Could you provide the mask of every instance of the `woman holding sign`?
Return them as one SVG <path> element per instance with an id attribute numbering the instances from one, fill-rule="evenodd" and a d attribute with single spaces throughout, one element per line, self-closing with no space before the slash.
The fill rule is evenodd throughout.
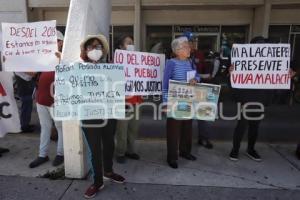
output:
<path id="1" fill-rule="evenodd" d="M 241 116 L 238 122 L 234 132 L 233 139 L 233 148 L 228 158 L 233 161 L 237 161 L 239 158 L 239 154 L 240 144 L 242 140 L 247 128 L 248 128 L 248 147 L 246 153 L 247 156 L 255 161 L 261 162 L 261 157 L 255 149 L 255 145 L 258 137 L 259 126 L 264 115 L 264 111 L 263 106 L 266 102 L 267 98 L 264 90 L 258 89 L 235 89 L 236 93 L 236 98 L 237 102 L 241 103 L 242 107 Z M 251 40 L 251 44 L 260 43 L 265 43 L 268 41 L 262 37 L 256 37 Z M 246 113 L 246 108 L 256 110 L 256 112 L 250 112 L 252 111 Z M 249 103 L 256 103 L 256 105 L 250 105 L 246 107 L 245 105 Z M 233 66 L 230 67 L 230 73 L 234 70 Z"/>
<path id="2" fill-rule="evenodd" d="M 166 103 L 168 102 L 168 98 L 169 80 L 172 80 L 184 82 L 188 82 L 192 85 L 194 85 L 201 80 L 197 73 L 194 73 L 194 77 L 188 80 L 188 76 L 193 70 L 192 64 L 189 59 L 191 50 L 188 41 L 187 37 L 180 37 L 173 40 L 171 46 L 176 58 L 171 59 L 167 61 L 166 66 L 164 71 L 163 86 L 163 102 Z M 192 119 L 185 120 L 168 117 L 167 120 L 167 162 L 171 168 L 178 168 L 177 159 L 178 161 L 178 145 L 179 147 L 179 155 L 184 158 L 188 160 L 195 161 L 196 157 L 191 154 L 192 144 Z"/>
<path id="3" fill-rule="evenodd" d="M 116 119 L 101 120 L 103 119 L 94 119 L 92 120 L 85 120 L 81 121 L 81 125 L 83 132 L 90 154 L 94 182 L 86 191 L 84 196 L 87 198 L 93 198 L 97 193 L 100 190 L 104 188 L 103 178 L 111 180 L 117 183 L 123 183 L 125 179 L 121 176 L 113 172 L 113 165 L 114 143 L 114 136 L 116 125 Z M 109 52 L 109 45 L 105 36 L 101 35 L 95 36 L 90 36 L 85 39 L 81 44 L 81 58 L 84 62 L 95 63 L 93 64 L 101 63 L 105 62 L 107 56 Z"/>
<path id="4" fill-rule="evenodd" d="M 141 96 L 126 96 L 126 118 L 128 119 L 122 120 L 118 120 L 117 124 L 116 133 L 116 158 L 117 162 L 122 164 L 126 162 L 126 158 L 135 160 L 139 160 L 140 156 L 135 152 L 135 141 L 137 137 L 138 133 L 139 125 L 139 121 L 137 118 L 137 111 L 138 113 L 137 105 L 143 102 Z M 134 49 L 133 43 L 133 39 L 129 36 L 122 36 L 119 42 L 119 48 L 122 50 L 133 51 Z"/>

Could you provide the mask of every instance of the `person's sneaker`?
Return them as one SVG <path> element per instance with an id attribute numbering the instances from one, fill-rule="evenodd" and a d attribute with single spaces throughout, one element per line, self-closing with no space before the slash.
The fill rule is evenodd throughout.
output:
<path id="1" fill-rule="evenodd" d="M 131 153 L 130 155 L 130 153 L 126 153 L 125 156 L 131 159 L 135 160 L 139 160 L 140 158 L 140 156 L 139 155 L 135 153 Z"/>
<path id="2" fill-rule="evenodd" d="M 0 146 L 0 154 L 1 154 L 9 152 L 9 149 L 5 148 L 1 148 Z"/>
<path id="3" fill-rule="evenodd" d="M 54 160 L 52 164 L 54 167 L 55 165 L 55 167 L 60 165 L 64 163 L 64 156 L 57 155 Z"/>
<path id="4" fill-rule="evenodd" d="M 180 153 L 180 157 L 184 158 L 188 160 L 195 161 L 197 158 L 191 154 L 186 154 Z"/>
<path id="5" fill-rule="evenodd" d="M 125 179 L 125 178 L 120 175 L 113 172 L 111 173 L 104 173 L 104 176 L 103 176 L 105 180 L 110 180 L 116 183 L 122 183 L 120 184 L 124 183 Z"/>
<path id="6" fill-rule="evenodd" d="M 117 156 L 116 159 L 117 163 L 122 164 L 124 164 L 126 161 L 126 157 L 124 156 Z"/>
<path id="7" fill-rule="evenodd" d="M 84 196 L 86 199 L 90 199 L 95 197 L 98 191 L 102 190 L 104 188 L 104 184 L 103 184 L 100 186 L 95 186 L 94 184 L 90 186 L 86 191 L 84 195 Z"/>
<path id="8" fill-rule="evenodd" d="M 239 157 L 239 152 L 235 150 L 232 150 L 229 156 L 229 159 L 232 161 L 238 161 L 239 160 L 238 155 Z"/>
<path id="9" fill-rule="evenodd" d="M 198 141 L 198 145 L 202 146 L 208 149 L 213 149 L 213 145 L 209 140 L 205 140 L 199 139 Z"/>
<path id="10" fill-rule="evenodd" d="M 167 160 L 168 165 L 172 168 L 175 169 L 179 168 L 178 167 L 177 161 L 173 160 Z"/>
<path id="11" fill-rule="evenodd" d="M 262 160 L 259 154 L 254 150 L 248 150 L 246 153 L 247 156 L 251 159 L 258 162 L 261 162 Z"/>
<path id="12" fill-rule="evenodd" d="M 40 157 L 36 158 L 33 162 L 30 163 L 29 167 L 32 168 L 38 167 L 40 165 L 48 161 L 49 161 L 49 157 L 48 156 L 46 157 Z"/>
<path id="13" fill-rule="evenodd" d="M 297 158 L 300 160 L 300 145 L 298 145 L 298 146 L 295 153 Z"/>
<path id="14" fill-rule="evenodd" d="M 29 125 L 25 127 L 23 127 L 21 128 L 21 132 L 24 133 L 30 133 L 34 132 L 35 128 L 35 126 L 33 125 Z"/>

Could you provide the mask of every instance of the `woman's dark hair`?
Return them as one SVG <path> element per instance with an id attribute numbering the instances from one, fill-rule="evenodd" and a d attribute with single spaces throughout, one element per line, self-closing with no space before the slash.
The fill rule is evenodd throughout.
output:
<path id="1" fill-rule="evenodd" d="M 261 36 L 259 36 L 252 38 L 253 39 L 249 42 L 252 44 L 255 44 L 258 43 L 256 44 L 261 43 L 266 43 L 269 41 L 267 39 Z"/>
<path id="2" fill-rule="evenodd" d="M 95 38 L 90 38 L 92 39 L 87 40 L 85 44 L 84 45 L 84 50 L 88 50 L 87 49 L 88 46 L 94 44 L 92 43 L 96 40 L 102 45 L 103 45 L 101 41 L 99 39 Z"/>
<path id="3" fill-rule="evenodd" d="M 92 38 L 88 40 L 87 40 L 84 45 L 83 48 L 82 50 L 81 48 L 81 52 L 80 56 L 83 61 L 88 61 L 89 59 L 87 55 L 87 48 L 90 44 L 91 46 L 96 39 L 102 46 L 102 42 L 98 39 L 96 38 Z"/>
<path id="4" fill-rule="evenodd" d="M 132 39 L 133 41 L 133 37 L 130 35 L 122 35 L 119 39 L 117 43 L 117 48 L 121 48 L 119 47 L 124 46 L 125 39 L 128 38 Z"/>

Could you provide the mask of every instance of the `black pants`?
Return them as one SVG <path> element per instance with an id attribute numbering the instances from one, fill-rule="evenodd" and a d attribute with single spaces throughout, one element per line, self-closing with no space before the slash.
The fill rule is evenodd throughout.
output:
<path id="1" fill-rule="evenodd" d="M 239 151 L 240 147 L 240 144 L 247 129 L 248 127 L 248 150 L 254 150 L 255 144 L 257 140 L 259 127 L 261 120 L 249 120 L 245 119 L 243 115 L 242 116 L 240 120 L 239 119 L 235 129 L 233 139 L 233 148 L 235 151 Z M 256 113 L 250 113 L 250 116 L 253 117 L 257 117 L 262 115 L 264 113 L 258 112 Z"/>
<path id="2" fill-rule="evenodd" d="M 168 154 L 167 158 L 171 161 L 178 160 L 178 145 L 179 147 L 179 152 L 183 154 L 189 154 L 191 153 L 192 145 L 192 120 L 178 120 L 170 118 L 168 118 L 167 121 L 167 148 Z"/>
<path id="3" fill-rule="evenodd" d="M 198 134 L 198 140 L 201 141 L 199 140 L 204 141 L 209 140 L 208 122 L 207 121 L 197 120 Z"/>
<path id="4" fill-rule="evenodd" d="M 114 136 L 116 125 L 116 120 L 110 119 L 104 127 L 96 127 L 92 125 L 98 125 L 103 124 L 103 120 L 82 120 L 82 128 L 90 153 L 90 157 L 92 165 L 94 184 L 97 186 L 101 186 L 103 183 L 103 171 L 107 173 L 113 172 L 113 166 L 114 144 Z"/>
<path id="5" fill-rule="evenodd" d="M 28 128 L 29 125 L 31 120 L 31 117 L 33 106 L 32 107 L 33 102 L 33 98 L 32 96 L 34 91 L 35 85 L 35 81 L 34 79 L 30 81 L 26 81 L 19 77 L 20 76 L 14 76 L 16 77 L 17 89 L 17 93 L 21 101 L 21 107 L 20 118 L 21 128 L 24 129 Z"/>

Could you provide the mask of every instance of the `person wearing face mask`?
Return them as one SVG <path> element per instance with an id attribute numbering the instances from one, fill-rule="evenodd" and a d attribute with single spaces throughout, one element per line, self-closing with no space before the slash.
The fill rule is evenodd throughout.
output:
<path id="1" fill-rule="evenodd" d="M 63 139 L 62 130 L 62 121 L 55 121 L 53 117 L 53 108 L 54 100 L 53 95 L 55 74 L 54 70 L 49 72 L 43 72 L 39 74 L 38 82 L 36 92 L 36 102 L 37 110 L 41 128 L 40 141 L 39 154 L 37 158 L 29 164 L 29 168 L 34 168 L 39 166 L 48 161 L 49 161 L 48 153 L 49 149 L 51 133 L 52 123 L 53 120 L 58 134 L 57 150 L 57 154 L 52 164 L 53 166 L 57 166 L 61 165 L 64 161 Z M 60 31 L 57 31 L 57 39 L 58 51 L 55 55 L 59 58 L 62 51 L 64 36 Z"/>
<path id="2" fill-rule="evenodd" d="M 136 153 L 135 148 L 135 141 L 138 134 L 139 122 L 136 116 L 139 116 L 137 112 L 138 112 L 137 105 L 143 102 L 141 96 L 126 96 L 126 120 L 118 120 L 117 124 L 116 133 L 116 159 L 118 163 L 125 163 L 127 158 L 135 160 L 139 160 L 140 156 Z M 119 44 L 119 48 L 123 50 L 134 51 L 133 39 L 129 36 L 123 36 L 120 40 Z"/>
<path id="3" fill-rule="evenodd" d="M 91 120 L 81 120 L 81 126 L 85 140 L 89 150 L 89 156 L 91 160 L 93 176 L 93 184 L 89 186 L 84 195 L 86 199 L 87 198 L 93 198 L 97 193 L 100 190 L 104 187 L 103 178 L 110 180 L 117 183 L 124 183 L 125 179 L 120 175 L 114 173 L 113 168 L 114 142 L 114 136 L 116 125 L 116 119 L 101 120 L 103 119 L 93 119 Z M 81 44 L 81 54 L 80 56 L 83 62 L 87 62 L 96 64 L 105 62 L 109 51 L 109 45 L 107 41 L 105 36 L 101 35 L 97 35 L 93 36 L 88 36 Z"/>
<path id="4" fill-rule="evenodd" d="M 178 149 L 179 151 L 179 156 L 183 158 L 194 162 L 197 158 L 191 154 L 192 146 L 192 119 L 178 119 L 171 117 L 167 117 L 167 162 L 171 168 L 178 169 L 177 159 L 178 161 Z M 194 71 L 192 64 L 189 59 L 191 50 L 188 41 L 187 37 L 180 37 L 173 40 L 171 44 L 174 53 L 176 57 L 167 61 L 164 71 L 163 84 L 163 102 L 167 104 L 168 100 L 169 80 L 181 81 L 182 82 L 187 82 L 192 85 L 194 85 L 200 81 L 200 76 L 196 72 L 194 78 L 187 80 L 187 73 Z M 166 112 L 166 108 L 165 106 L 163 112 Z"/>
<path id="5" fill-rule="evenodd" d="M 254 104 L 247 106 L 247 109 L 251 109 L 253 111 L 249 112 L 245 111 L 245 108 L 243 108 L 239 111 L 241 114 L 234 131 L 233 136 L 233 147 L 229 155 L 229 159 L 232 161 L 239 161 L 239 152 L 242 140 L 245 132 L 248 132 L 248 146 L 246 152 L 246 156 L 255 161 L 259 162 L 263 161 L 261 157 L 255 149 L 255 146 L 258 138 L 260 125 L 264 118 L 265 109 L 261 109 L 261 105 L 263 108 L 270 102 L 268 98 L 270 95 L 269 91 L 264 89 L 234 89 L 234 93 L 236 98 L 237 103 L 239 103 L 243 106 L 249 103 L 259 103 L 260 105 L 256 105 Z M 257 36 L 252 39 L 250 43 L 253 44 L 261 44 L 268 43 L 268 39 L 261 36 Z M 229 71 L 231 74 L 234 70 L 234 65 L 230 65 Z M 290 77 L 295 76 L 292 70 L 289 71 Z"/>

